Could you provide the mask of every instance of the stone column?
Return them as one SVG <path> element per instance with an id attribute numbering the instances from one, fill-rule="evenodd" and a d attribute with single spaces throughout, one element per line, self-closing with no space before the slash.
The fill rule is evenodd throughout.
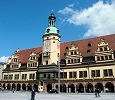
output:
<path id="1" fill-rule="evenodd" d="M 86 93 L 86 89 L 84 85 L 84 93 Z"/>
<path id="2" fill-rule="evenodd" d="M 68 87 L 66 87 L 66 93 L 68 93 Z"/>

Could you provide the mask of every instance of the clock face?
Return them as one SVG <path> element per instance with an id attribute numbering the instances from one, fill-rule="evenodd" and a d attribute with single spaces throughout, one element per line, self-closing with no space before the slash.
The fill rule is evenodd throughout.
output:
<path id="1" fill-rule="evenodd" d="M 46 40 L 45 43 L 44 47 L 45 45 L 45 50 L 47 53 L 50 49 L 50 41 L 48 40 Z"/>
<path id="2" fill-rule="evenodd" d="M 50 42 L 51 41 L 47 40 L 45 42 L 45 47 L 49 47 L 50 46 Z"/>

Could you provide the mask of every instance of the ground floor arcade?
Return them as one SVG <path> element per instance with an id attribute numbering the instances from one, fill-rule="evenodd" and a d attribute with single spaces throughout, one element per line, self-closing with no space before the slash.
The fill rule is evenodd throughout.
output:
<path id="1" fill-rule="evenodd" d="M 90 93 L 94 92 L 95 88 L 97 88 L 101 91 L 99 92 L 115 92 L 115 81 L 100 81 L 90 82 L 92 81 L 86 82 L 85 81 L 83 82 L 67 81 L 63 82 L 60 82 L 60 92 L 71 93 L 79 92 L 80 93 Z M 22 90 L 27 91 L 31 91 L 33 89 L 40 90 L 39 82 L 30 82 L 32 83 L 26 82 L 27 83 L 23 82 L 0 82 L 0 87 L 1 87 L 5 90 L 12 90 L 14 87 L 15 91 L 20 91 Z M 47 92 L 51 90 L 51 89 L 55 89 L 58 88 L 58 83 L 56 82 L 44 81 L 43 84 L 44 85 L 40 88 L 43 88 L 41 92 Z"/>

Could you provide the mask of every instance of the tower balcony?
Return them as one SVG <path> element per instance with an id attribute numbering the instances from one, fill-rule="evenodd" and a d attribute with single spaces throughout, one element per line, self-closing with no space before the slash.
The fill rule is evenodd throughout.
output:
<path id="1" fill-rule="evenodd" d="M 50 52 L 44 52 L 43 55 L 43 57 L 49 57 L 50 56 Z"/>

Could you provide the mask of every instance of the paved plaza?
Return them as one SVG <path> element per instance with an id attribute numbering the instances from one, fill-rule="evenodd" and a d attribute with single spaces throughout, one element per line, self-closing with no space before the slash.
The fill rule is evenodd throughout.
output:
<path id="1" fill-rule="evenodd" d="M 65 93 L 55 94 L 41 93 L 36 93 L 35 100 L 115 100 L 115 93 L 103 93 L 99 94 L 102 96 L 97 98 L 94 96 L 94 93 L 77 93 L 79 94 L 71 93 Z M 31 92 L 27 92 L 23 91 L 21 92 L 17 92 L 13 93 L 12 91 L 0 91 L 0 100 L 30 100 L 31 94 Z"/>

